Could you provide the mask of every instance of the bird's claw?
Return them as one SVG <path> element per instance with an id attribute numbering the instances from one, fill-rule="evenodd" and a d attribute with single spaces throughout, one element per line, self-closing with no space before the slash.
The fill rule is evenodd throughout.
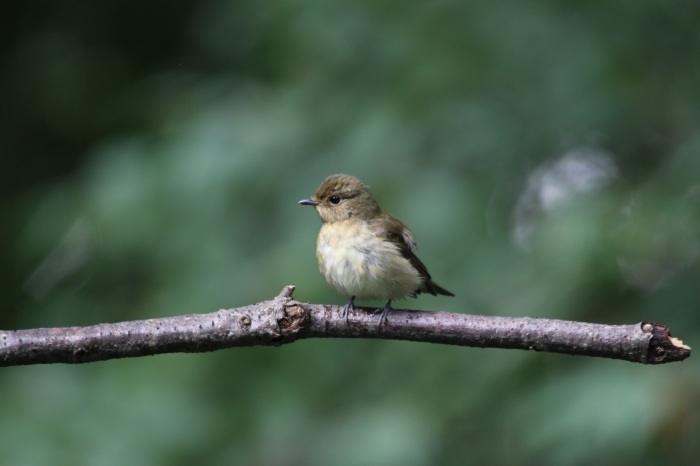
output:
<path id="1" fill-rule="evenodd" d="M 383 324 L 388 322 L 387 319 L 388 312 L 391 310 L 391 300 L 389 300 L 386 305 L 382 308 L 380 317 L 377 329 L 381 330 Z"/>
<path id="2" fill-rule="evenodd" d="M 349 310 L 352 309 L 354 310 L 354 301 L 355 297 L 353 295 L 343 308 L 342 311 L 341 317 L 344 319 L 346 326 L 349 324 L 348 320 L 349 314 Z"/>

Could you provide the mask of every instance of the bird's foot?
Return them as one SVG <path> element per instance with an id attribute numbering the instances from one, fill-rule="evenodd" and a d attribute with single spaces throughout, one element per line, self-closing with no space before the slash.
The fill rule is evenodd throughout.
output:
<path id="1" fill-rule="evenodd" d="M 386 304 L 381 310 L 381 313 L 378 325 L 378 330 L 381 330 L 382 325 L 387 322 L 387 316 L 388 312 L 392 309 L 391 306 L 391 300 L 389 300 Z"/>
<path id="2" fill-rule="evenodd" d="M 348 324 L 348 317 L 349 311 L 350 309 L 354 310 L 354 302 L 355 296 L 354 296 L 350 298 L 350 299 L 343 308 L 341 316 L 344 320 L 347 327 Z"/>

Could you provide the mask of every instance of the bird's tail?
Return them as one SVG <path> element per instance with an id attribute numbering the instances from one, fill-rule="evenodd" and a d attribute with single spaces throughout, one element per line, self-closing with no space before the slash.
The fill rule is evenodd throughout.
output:
<path id="1" fill-rule="evenodd" d="M 420 291 L 426 291 L 434 296 L 438 295 L 451 296 L 455 296 L 453 293 L 441 287 L 431 280 L 429 280 L 425 285 L 425 289 Z"/>

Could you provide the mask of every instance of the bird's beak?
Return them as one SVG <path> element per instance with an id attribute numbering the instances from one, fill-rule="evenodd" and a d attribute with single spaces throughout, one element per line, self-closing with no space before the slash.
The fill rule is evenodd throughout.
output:
<path id="1" fill-rule="evenodd" d="M 320 204 L 320 202 L 311 198 L 307 198 L 309 199 L 304 199 L 299 201 L 298 204 L 302 205 L 306 205 L 315 206 Z"/>

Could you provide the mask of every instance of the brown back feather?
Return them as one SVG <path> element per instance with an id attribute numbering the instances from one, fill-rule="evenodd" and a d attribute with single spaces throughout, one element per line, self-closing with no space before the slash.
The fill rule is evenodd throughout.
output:
<path id="1" fill-rule="evenodd" d="M 417 245 L 412 234 L 407 226 L 387 212 L 382 211 L 380 215 L 370 221 L 370 223 L 377 227 L 378 235 L 386 240 L 390 241 L 398 246 L 402 254 L 420 274 L 423 279 L 423 286 L 415 291 L 415 294 L 426 292 L 432 295 L 439 295 L 453 296 L 455 295 L 434 283 L 424 263 L 417 257 L 415 253 Z"/>

